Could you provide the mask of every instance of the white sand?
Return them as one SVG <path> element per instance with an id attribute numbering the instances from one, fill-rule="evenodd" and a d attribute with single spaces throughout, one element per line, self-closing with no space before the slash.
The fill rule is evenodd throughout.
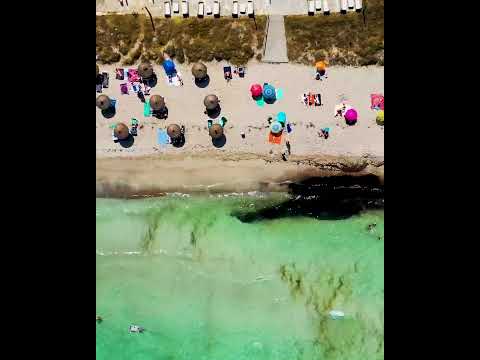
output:
<path id="1" fill-rule="evenodd" d="M 158 84 L 150 93 L 164 96 L 169 112 L 169 118 L 165 120 L 143 117 L 143 105 L 135 94 L 121 95 L 119 84 L 126 81 L 115 80 L 114 66 L 100 66 L 101 70 L 110 73 L 110 87 L 103 92 L 117 99 L 117 115 L 111 119 L 105 119 L 101 114 L 100 110 L 96 109 L 96 157 L 127 156 L 143 156 L 162 152 L 167 154 L 186 153 L 196 154 L 210 150 L 227 153 L 236 152 L 252 153 L 262 155 L 268 154 L 272 149 L 276 152 L 284 149 L 268 143 L 267 117 L 285 110 L 289 122 L 295 124 L 293 132 L 289 136 L 293 155 L 302 156 L 316 154 L 360 156 L 370 155 L 383 157 L 384 151 L 384 129 L 375 124 L 375 112 L 370 109 L 370 93 L 384 92 L 384 67 L 364 67 L 360 68 L 334 67 L 328 69 L 328 79 L 321 81 L 314 80 L 312 67 L 289 64 L 274 65 L 253 63 L 248 66 L 245 78 L 241 79 L 236 76 L 228 85 L 223 77 L 223 63 L 211 63 L 207 65 L 211 80 L 208 88 L 200 89 L 194 83 L 189 66 L 176 65 L 184 80 L 184 87 L 168 87 L 162 66 L 154 66 L 158 79 Z M 222 114 L 229 120 L 225 130 L 227 142 L 223 148 L 217 150 L 213 145 L 206 129 L 208 117 L 204 113 L 203 97 L 211 93 L 215 94 L 221 99 Z M 109 125 L 121 121 L 128 124 L 133 116 L 144 125 L 131 148 L 125 149 L 112 141 Z M 165 128 L 170 122 L 186 126 L 186 145 L 180 149 L 169 146 L 164 149 L 157 145 L 156 127 Z M 263 108 L 258 107 L 252 99 L 249 90 L 251 83 L 262 83 L 266 82 L 283 89 L 284 98 L 271 105 L 266 104 Z M 334 108 L 342 94 L 348 97 L 348 102 L 359 112 L 359 122 L 354 126 L 347 126 L 343 119 L 333 118 Z M 300 102 L 301 94 L 310 91 L 322 94 L 322 107 L 307 107 Z M 323 127 L 330 127 L 331 133 L 329 139 L 320 138 L 316 133 Z M 240 131 L 246 131 L 246 139 L 241 138 Z M 308 127 L 311 122 L 315 127 Z"/>

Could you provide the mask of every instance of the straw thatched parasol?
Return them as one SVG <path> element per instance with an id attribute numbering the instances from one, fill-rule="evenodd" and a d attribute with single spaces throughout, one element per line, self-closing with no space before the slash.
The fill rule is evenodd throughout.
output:
<path id="1" fill-rule="evenodd" d="M 152 95 L 149 100 L 150 106 L 153 110 L 160 110 L 165 107 L 165 102 L 163 97 L 159 95 Z"/>
<path id="2" fill-rule="evenodd" d="M 207 68 L 205 64 L 198 62 L 199 63 L 195 63 L 192 67 L 192 73 L 196 80 L 197 79 L 204 79 L 207 75 Z"/>
<path id="3" fill-rule="evenodd" d="M 96 65 L 96 76 L 100 75 L 99 74 L 99 67 L 97 63 Z"/>
<path id="4" fill-rule="evenodd" d="M 223 127 L 219 124 L 214 124 L 210 127 L 209 132 L 210 136 L 214 139 L 218 139 L 222 137 L 223 135 Z"/>
<path id="5" fill-rule="evenodd" d="M 152 77 L 153 73 L 153 66 L 149 63 L 141 63 L 138 67 L 138 71 L 139 75 L 143 78 L 148 78 Z"/>
<path id="6" fill-rule="evenodd" d="M 182 134 L 180 126 L 176 124 L 170 124 L 167 128 L 167 133 L 170 138 L 175 139 L 179 138 Z"/>
<path id="7" fill-rule="evenodd" d="M 130 134 L 129 135 L 129 130 L 127 126 L 123 123 L 119 123 L 115 126 L 114 131 L 114 135 L 120 140 L 124 140 L 128 138 Z"/>
<path id="8" fill-rule="evenodd" d="M 96 100 L 96 105 L 99 109 L 103 110 L 107 110 L 110 107 L 111 103 L 110 98 L 107 96 L 103 94 L 101 95 L 99 95 Z"/>
<path id="9" fill-rule="evenodd" d="M 219 101 L 217 96 L 212 94 L 207 96 L 206 96 L 204 100 L 204 104 L 207 110 L 211 110 L 215 109 L 218 105 Z"/>

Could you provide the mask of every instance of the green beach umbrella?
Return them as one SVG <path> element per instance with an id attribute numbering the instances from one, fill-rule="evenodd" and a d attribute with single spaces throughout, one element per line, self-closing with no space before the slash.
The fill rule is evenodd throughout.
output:
<path id="1" fill-rule="evenodd" d="M 107 96 L 103 94 L 101 95 L 99 95 L 96 99 L 96 105 L 99 109 L 103 110 L 107 110 L 110 107 L 111 103 L 110 98 Z"/>
<path id="2" fill-rule="evenodd" d="M 150 63 L 144 62 L 145 63 L 141 63 L 138 67 L 138 71 L 139 75 L 143 78 L 148 78 L 152 77 L 153 73 L 153 67 Z"/>
<path id="3" fill-rule="evenodd" d="M 175 139 L 180 137 L 182 133 L 181 130 L 180 126 L 176 124 L 170 124 L 167 128 L 167 133 L 170 138 Z"/>
<path id="4" fill-rule="evenodd" d="M 212 94 L 207 96 L 206 96 L 204 100 L 204 104 L 207 110 L 211 110 L 215 109 L 218 105 L 219 101 L 217 96 Z"/>
<path id="5" fill-rule="evenodd" d="M 192 72 L 193 76 L 197 79 L 202 79 L 206 77 L 207 73 L 207 67 L 203 63 L 197 62 L 199 63 L 195 63 L 192 67 Z"/>
<path id="6" fill-rule="evenodd" d="M 119 140 L 123 140 L 128 138 L 129 136 L 129 130 L 127 126 L 123 123 L 117 123 L 114 129 L 114 134 Z"/>
<path id="7" fill-rule="evenodd" d="M 163 97 L 159 95 L 152 95 L 149 100 L 150 105 L 151 109 L 156 110 L 160 110 L 165 107 L 165 102 Z"/>
<path id="8" fill-rule="evenodd" d="M 377 113 L 376 119 L 376 123 L 379 125 L 384 125 L 384 112 L 383 110 L 379 110 Z"/>
<path id="9" fill-rule="evenodd" d="M 210 127 L 209 132 L 210 136 L 214 139 L 218 139 L 222 137 L 223 135 L 223 129 L 221 125 L 216 123 L 217 124 L 214 124 Z"/>

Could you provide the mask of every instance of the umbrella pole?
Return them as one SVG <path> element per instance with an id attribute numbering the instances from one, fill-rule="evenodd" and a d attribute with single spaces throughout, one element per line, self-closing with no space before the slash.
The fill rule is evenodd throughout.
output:
<path id="1" fill-rule="evenodd" d="M 155 35 L 155 28 L 153 18 L 150 12 L 147 7 L 144 7 L 147 12 L 149 15 L 151 22 L 152 28 Z"/>

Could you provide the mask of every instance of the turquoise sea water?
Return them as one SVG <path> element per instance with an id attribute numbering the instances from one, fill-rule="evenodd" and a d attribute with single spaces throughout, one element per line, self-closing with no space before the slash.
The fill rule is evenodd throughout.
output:
<path id="1" fill-rule="evenodd" d="M 240 211 L 251 211 L 283 201 L 281 195 L 262 197 L 170 197 L 142 200 L 117 200 L 97 199 L 96 212 L 96 310 L 105 320 L 96 326 L 96 359 L 206 359 L 210 360 L 273 359 L 333 359 L 366 360 L 384 358 L 384 274 L 383 270 L 384 230 L 383 211 L 367 212 L 345 220 L 321 220 L 303 217 L 290 217 L 274 220 L 243 223 L 231 214 Z M 129 334 L 129 324 L 137 324 L 147 328 L 144 334 Z M 327 315 L 330 310 L 343 310 L 345 319 L 333 320 Z M 378 225 L 369 231 L 368 225 L 373 223 Z"/>

